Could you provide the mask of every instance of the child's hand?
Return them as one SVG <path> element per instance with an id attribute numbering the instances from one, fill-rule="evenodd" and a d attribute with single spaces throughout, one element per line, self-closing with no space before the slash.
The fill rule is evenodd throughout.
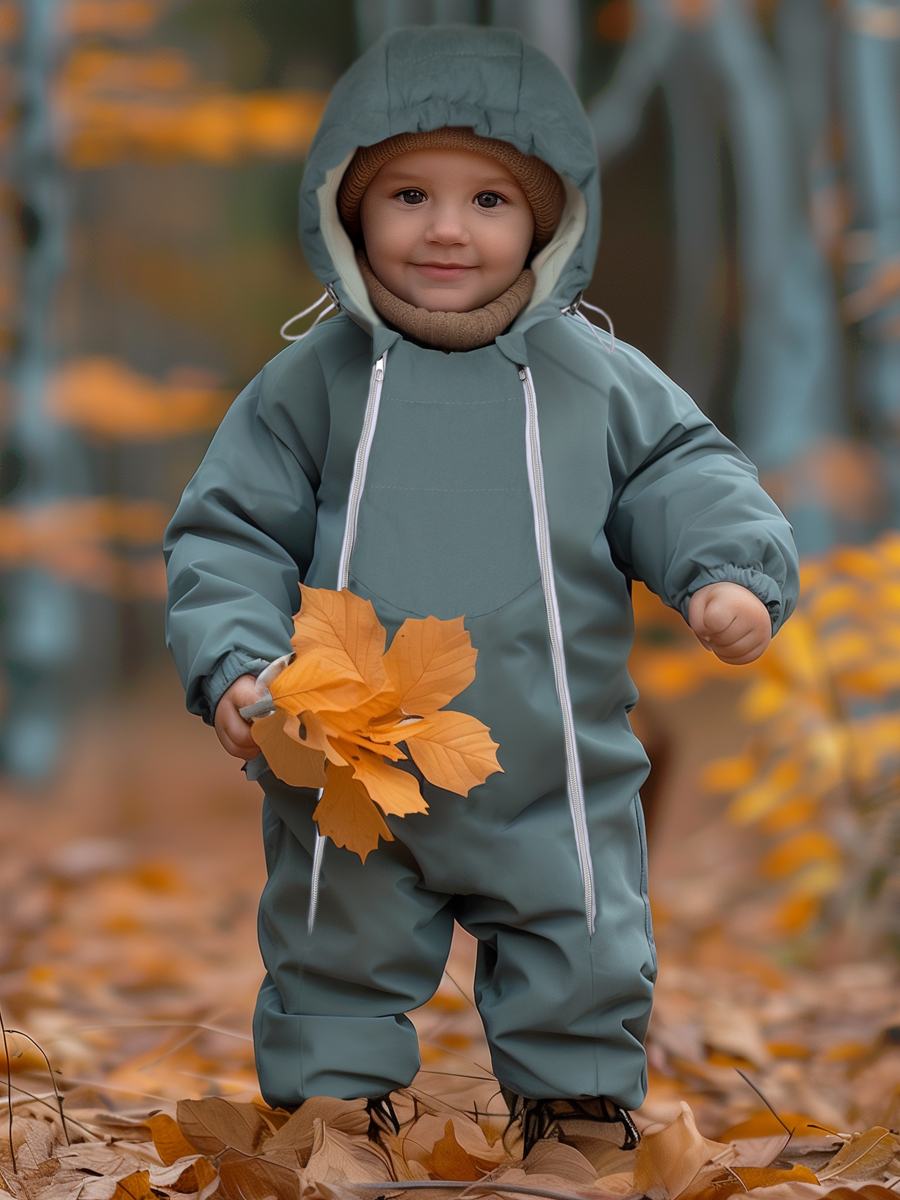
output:
<path id="1" fill-rule="evenodd" d="M 765 605 L 749 590 L 737 584 L 722 582 L 705 586 L 692 595 L 689 607 L 689 623 L 699 640 L 709 649 L 713 650 L 721 660 L 732 665 L 742 665 L 752 662 L 762 654 L 771 639 L 771 620 Z"/>
<path id="2" fill-rule="evenodd" d="M 221 743 L 228 753 L 235 757 L 247 760 L 255 758 L 261 751 L 250 734 L 250 723 L 240 716 L 238 709 L 253 704 L 260 699 L 254 676 L 247 674 L 238 678 L 223 694 L 216 708 L 214 722 L 215 731 Z"/>

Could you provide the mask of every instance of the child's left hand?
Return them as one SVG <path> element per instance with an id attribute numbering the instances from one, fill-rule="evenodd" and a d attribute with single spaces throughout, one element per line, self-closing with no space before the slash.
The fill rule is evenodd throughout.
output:
<path id="1" fill-rule="evenodd" d="M 732 665 L 749 664 L 761 655 L 771 639 L 771 618 L 764 604 L 748 589 L 734 583 L 722 582 L 705 586 L 692 595 L 689 607 L 689 624 L 702 644 L 716 653 L 721 660 Z"/>

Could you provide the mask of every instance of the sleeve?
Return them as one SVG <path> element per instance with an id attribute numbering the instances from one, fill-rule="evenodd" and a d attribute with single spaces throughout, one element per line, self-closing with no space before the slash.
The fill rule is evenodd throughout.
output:
<path id="1" fill-rule="evenodd" d="M 309 568 L 314 549 L 318 468 L 308 440 L 281 421 L 283 437 L 276 433 L 267 417 L 266 394 L 274 385 L 284 391 L 277 359 L 250 384 L 231 406 L 193 479 L 189 483 L 167 531 L 164 546 L 168 574 L 167 637 L 186 691 L 188 709 L 211 724 L 220 695 L 243 673 L 258 674 L 268 662 L 290 650 L 292 615 L 299 606 L 299 583 Z"/>
<path id="2" fill-rule="evenodd" d="M 614 493 L 607 529 L 608 541 L 623 573 L 640 580 L 687 619 L 690 598 L 700 587 L 717 582 L 733 582 L 748 588 L 767 606 L 775 633 L 796 605 L 799 588 L 799 565 L 790 524 L 759 484 L 756 468 L 698 409 L 688 396 L 639 353 L 622 348 L 629 361 L 610 391 L 609 447 Z"/>

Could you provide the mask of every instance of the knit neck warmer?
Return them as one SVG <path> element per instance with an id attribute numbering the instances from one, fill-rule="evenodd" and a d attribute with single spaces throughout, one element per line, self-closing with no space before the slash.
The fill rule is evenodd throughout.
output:
<path id="1" fill-rule="evenodd" d="M 458 352 L 471 350 L 491 344 L 511 323 L 528 302 L 535 286 L 535 275 L 527 267 L 506 291 L 482 308 L 467 312 L 433 312 L 409 304 L 388 291 L 373 273 L 364 252 L 357 252 L 357 260 L 370 298 L 375 309 L 389 324 L 416 342 L 429 348 Z"/>

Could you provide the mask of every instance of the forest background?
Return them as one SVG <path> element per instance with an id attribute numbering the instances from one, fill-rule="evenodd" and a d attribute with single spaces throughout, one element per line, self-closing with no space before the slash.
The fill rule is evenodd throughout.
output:
<path id="1" fill-rule="evenodd" d="M 707 1136 L 752 1120 L 757 1134 L 778 1132 L 750 1081 L 806 1134 L 900 1125 L 900 1002 L 897 991 L 900 726 L 900 138 L 900 4 L 895 0 L 493 0 L 3 0 L 0 4 L 0 362 L 3 372 L 0 531 L 3 667 L 0 803 L 0 1009 L 8 1026 L 11 1105 L 25 1122 L 56 1108 L 47 1070 L 98 1141 L 133 1126 L 187 1098 L 257 1099 L 248 1023 L 261 971 L 252 923 L 263 876 L 258 795 L 199 722 L 189 717 L 163 641 L 162 530 L 230 400 L 281 347 L 280 325 L 320 295 L 297 242 L 297 196 L 305 155 L 334 79 L 383 30 L 405 22 L 513 24 L 553 56 L 578 87 L 593 120 L 603 176 L 603 239 L 588 299 L 611 315 L 617 332 L 670 372 L 759 465 L 763 482 L 793 521 L 805 563 L 802 607 L 757 667 L 736 672 L 703 653 L 679 618 L 637 587 L 634 674 L 643 696 L 634 718 L 655 768 L 644 797 L 651 831 L 651 893 L 663 974 L 650 1037 L 651 1087 L 642 1124 L 673 1122 L 686 1100 Z M 441 991 L 416 1017 L 424 1050 L 418 1095 L 460 1110 L 500 1111 L 471 997 L 472 946 L 460 937 Z M 203 1192 L 209 1177 L 190 1178 L 153 1176 L 156 1194 Z M 108 1160 L 93 1159 L 96 1175 L 114 1177 Z"/>

